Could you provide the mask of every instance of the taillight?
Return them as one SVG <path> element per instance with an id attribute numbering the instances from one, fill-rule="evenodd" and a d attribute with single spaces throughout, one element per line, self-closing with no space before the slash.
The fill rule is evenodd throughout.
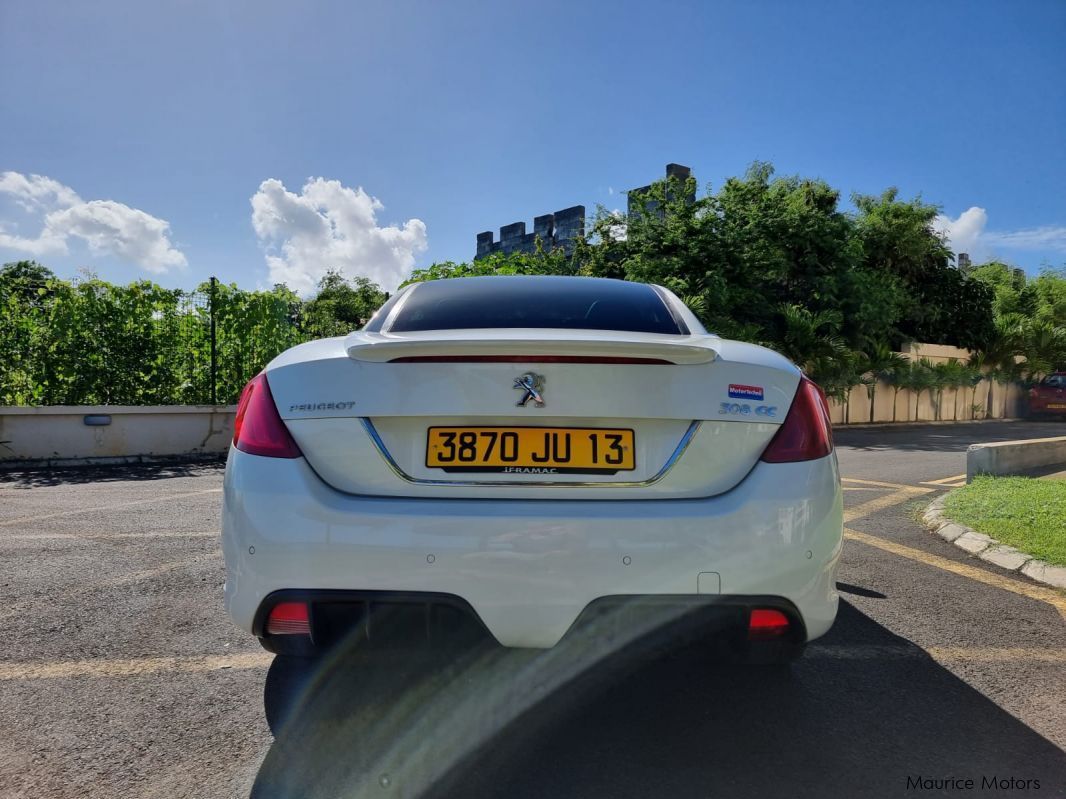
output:
<path id="1" fill-rule="evenodd" d="M 748 636 L 749 640 L 763 640 L 781 637 L 789 631 L 790 623 L 788 617 L 780 611 L 775 609 L 768 609 L 756 608 L 751 610 L 749 618 Z"/>
<path id="2" fill-rule="evenodd" d="M 282 421 L 272 397 L 265 373 L 260 373 L 247 384 L 242 392 L 238 405 L 234 423 L 234 446 L 241 451 L 255 455 L 279 458 L 296 458 L 301 456 L 301 452 Z"/>
<path id="3" fill-rule="evenodd" d="M 306 602 L 281 602 L 272 608 L 267 619 L 266 632 L 271 635 L 292 635 L 296 634 L 309 635 L 310 631 L 309 609 Z"/>
<path id="4" fill-rule="evenodd" d="M 821 389 L 807 377 L 802 376 L 790 408 L 783 423 L 762 455 L 761 460 L 771 463 L 798 462 L 817 459 L 828 455 L 833 449 L 832 435 L 827 403 Z"/>

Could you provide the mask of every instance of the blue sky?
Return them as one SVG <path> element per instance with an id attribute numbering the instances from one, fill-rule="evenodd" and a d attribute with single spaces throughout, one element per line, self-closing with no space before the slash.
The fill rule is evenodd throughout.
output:
<path id="1" fill-rule="evenodd" d="M 66 277 L 83 265 L 118 283 L 147 276 L 170 286 L 191 287 L 212 274 L 251 288 L 281 279 L 304 289 L 331 263 L 394 286 L 411 266 L 472 257 L 476 233 L 575 204 L 624 208 L 623 190 L 657 179 L 671 160 L 691 166 L 700 182 L 718 185 L 756 159 L 772 161 L 779 173 L 819 176 L 844 192 L 875 193 L 890 185 L 943 206 L 943 225 L 957 248 L 1002 258 L 1032 271 L 1066 263 L 1066 6 L 1061 0 L 860 3 L 775 1 L 615 3 L 329 2 L 48 2 L 0 4 L 0 109 L 0 261 L 34 256 Z"/>

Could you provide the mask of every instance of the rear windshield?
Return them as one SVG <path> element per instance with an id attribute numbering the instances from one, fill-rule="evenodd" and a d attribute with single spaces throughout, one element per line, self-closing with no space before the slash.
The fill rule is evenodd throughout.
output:
<path id="1" fill-rule="evenodd" d="M 645 284 L 588 278 L 507 276 L 449 279 L 424 283 L 414 287 L 387 322 L 389 332 L 482 328 L 555 328 L 589 330 L 611 330 L 663 334 L 687 334 L 688 330 L 655 289 Z"/>

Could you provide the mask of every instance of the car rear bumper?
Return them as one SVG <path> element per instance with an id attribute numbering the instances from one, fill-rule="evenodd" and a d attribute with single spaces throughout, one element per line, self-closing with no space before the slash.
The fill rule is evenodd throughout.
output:
<path id="1" fill-rule="evenodd" d="M 1033 414 L 1047 414 L 1066 415 L 1066 398 L 1051 399 L 1043 398 L 1030 398 L 1029 403 L 1029 412 Z"/>
<path id="2" fill-rule="evenodd" d="M 226 605 L 237 625 L 254 634 L 266 598 L 281 590 L 428 593 L 460 598 L 498 642 L 507 646 L 552 647 L 594 602 L 610 597 L 701 597 L 710 605 L 717 598 L 767 597 L 784 599 L 796 610 L 808 641 L 828 631 L 838 608 L 835 575 L 842 543 L 842 501 L 835 455 L 799 464 L 758 464 L 734 490 L 712 498 L 684 500 L 450 500 L 361 497 L 341 493 L 324 484 L 303 459 L 271 459 L 231 450 L 224 489 L 223 544 L 227 568 Z"/>

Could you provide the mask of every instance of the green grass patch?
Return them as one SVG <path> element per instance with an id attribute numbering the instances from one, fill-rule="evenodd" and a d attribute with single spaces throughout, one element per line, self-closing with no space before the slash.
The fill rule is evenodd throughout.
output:
<path id="1" fill-rule="evenodd" d="M 1044 480 L 1022 477 L 1001 477 L 979 476 L 969 485 L 948 494 L 944 512 L 950 518 L 1033 556 L 1057 565 L 1066 565 L 1066 480 Z"/>

